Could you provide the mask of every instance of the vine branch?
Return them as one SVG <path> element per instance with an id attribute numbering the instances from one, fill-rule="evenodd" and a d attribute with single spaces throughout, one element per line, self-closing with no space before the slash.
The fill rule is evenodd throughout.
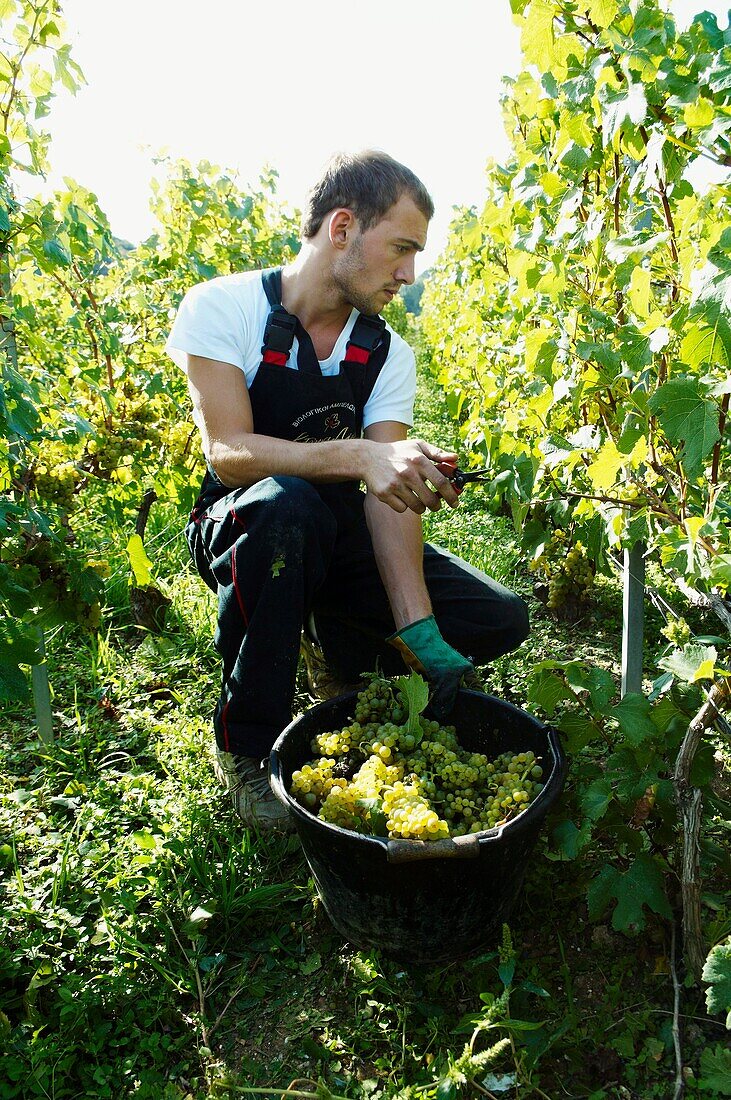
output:
<path id="1" fill-rule="evenodd" d="M 703 735 L 714 723 L 724 709 L 731 701 L 731 680 L 727 677 L 712 684 L 705 703 L 690 723 L 677 756 L 674 777 L 675 796 L 680 812 L 683 843 L 681 857 L 681 888 L 683 912 L 683 957 L 688 972 L 698 983 L 706 956 L 706 951 L 701 924 L 700 837 L 701 824 L 702 792 L 691 784 L 690 776 L 692 765 Z"/>
<path id="2" fill-rule="evenodd" d="M 683 1065 L 680 1038 L 679 1018 L 680 1012 L 680 985 L 677 974 L 676 961 L 676 955 L 677 937 L 675 920 L 673 919 L 671 926 L 671 944 L 670 963 L 674 995 L 673 1008 L 672 1033 L 675 1053 L 676 1069 L 675 1089 L 673 1100 L 682 1100 L 684 1093 Z"/>
<path id="3" fill-rule="evenodd" d="M 719 471 L 721 451 L 721 443 L 724 437 L 725 428 L 729 407 L 729 402 L 730 394 L 726 393 L 723 398 L 719 418 L 719 438 L 714 447 L 713 451 L 711 477 L 711 484 L 714 486 L 718 484 Z"/>

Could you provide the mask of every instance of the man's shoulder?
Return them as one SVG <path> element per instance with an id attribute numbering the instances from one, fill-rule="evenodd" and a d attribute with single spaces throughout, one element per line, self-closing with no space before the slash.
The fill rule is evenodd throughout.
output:
<path id="1" fill-rule="evenodd" d="M 393 356 L 404 360 L 415 361 L 415 355 L 411 345 L 386 322 L 386 330 L 390 335 L 390 341 L 389 358 Z"/>
<path id="2" fill-rule="evenodd" d="M 194 285 L 189 293 L 193 293 L 197 296 L 219 296 L 226 295 L 236 300 L 245 300 L 252 297 L 257 297 L 264 292 L 261 280 L 261 270 L 251 270 L 221 276 L 217 276 Z"/>

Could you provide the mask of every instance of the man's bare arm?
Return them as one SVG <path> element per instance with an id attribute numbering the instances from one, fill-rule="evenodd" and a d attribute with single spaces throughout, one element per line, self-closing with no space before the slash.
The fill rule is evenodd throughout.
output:
<path id="1" fill-rule="evenodd" d="M 431 605 L 423 574 L 423 536 L 421 519 L 415 510 L 395 511 L 369 492 L 366 497 L 365 512 L 380 575 L 388 596 L 397 630 L 432 613 Z M 366 428 L 366 437 L 380 443 L 394 442 L 406 438 L 406 426 L 395 422 L 382 422 Z"/>
<path id="2" fill-rule="evenodd" d="M 454 454 L 420 440 L 406 440 L 404 428 L 397 438 L 376 439 L 370 431 L 363 439 L 323 441 L 312 443 L 293 442 L 254 433 L 251 404 L 243 372 L 235 365 L 188 354 L 188 378 L 191 395 L 203 426 L 203 444 L 209 461 L 225 486 L 233 488 L 250 485 L 268 476 L 297 476 L 315 483 L 362 479 L 371 495 L 397 514 L 408 510 L 419 515 L 427 509 L 437 510 L 444 501 L 454 508 L 459 498 L 448 478 L 437 469 L 436 463 L 457 458 Z"/>

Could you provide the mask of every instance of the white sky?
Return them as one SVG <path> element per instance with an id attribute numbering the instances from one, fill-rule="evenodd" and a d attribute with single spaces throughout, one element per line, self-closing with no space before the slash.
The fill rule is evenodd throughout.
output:
<path id="1" fill-rule="evenodd" d="M 501 76 L 519 71 L 519 32 L 512 22 L 509 0 L 438 0 L 269 0 L 122 0 L 65 0 L 63 7 L 74 57 L 88 81 L 75 98 L 61 90 L 45 123 L 52 134 L 51 173 L 42 193 L 63 185 L 63 176 L 73 177 L 96 194 L 117 235 L 135 242 L 152 232 L 149 181 L 157 170 L 151 156 L 164 151 L 196 162 L 203 159 L 239 173 L 241 184 L 254 183 L 265 163 L 279 170 L 279 198 L 296 207 L 332 151 L 380 147 L 413 169 L 431 190 L 437 209 L 428 244 L 416 271 L 426 269 L 443 247 L 453 207 L 482 201 L 486 158 L 503 159 L 508 151 L 498 100 Z M 726 0 L 669 0 L 681 26 L 703 8 L 725 17 Z M 24 187 L 31 193 L 40 189 L 29 179 Z"/>

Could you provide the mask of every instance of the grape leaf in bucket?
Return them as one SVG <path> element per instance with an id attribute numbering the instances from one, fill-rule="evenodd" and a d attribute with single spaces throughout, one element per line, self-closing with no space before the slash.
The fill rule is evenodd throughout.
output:
<path id="1" fill-rule="evenodd" d="M 429 692 L 427 682 L 416 672 L 412 670 L 411 675 L 398 677 L 397 682 L 398 687 L 406 699 L 408 710 L 408 717 L 404 727 L 407 733 L 414 737 L 414 744 L 418 745 L 423 737 L 423 729 L 419 717 L 428 704 Z"/>

